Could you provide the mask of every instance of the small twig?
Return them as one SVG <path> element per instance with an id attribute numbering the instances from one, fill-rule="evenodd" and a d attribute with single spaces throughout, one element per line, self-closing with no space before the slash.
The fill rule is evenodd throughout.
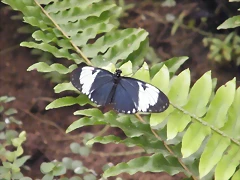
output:
<path id="1" fill-rule="evenodd" d="M 54 98 L 48 97 L 38 97 L 33 99 L 35 100 L 33 101 L 37 101 L 42 100 L 42 101 L 51 102 L 55 100 Z"/>
<path id="2" fill-rule="evenodd" d="M 155 130 L 150 127 L 152 132 L 156 138 L 162 142 L 163 142 L 163 143 L 165 147 L 169 152 L 171 155 L 177 158 L 179 162 L 186 171 L 190 174 L 191 174 L 194 180 L 197 179 L 191 172 L 186 165 L 182 162 L 181 158 L 177 157 L 174 153 L 170 148 L 160 136 L 159 137 Z M 139 114 L 135 114 L 136 116 L 139 120 L 140 121 L 145 123 L 145 122 Z"/>
<path id="3" fill-rule="evenodd" d="M 108 125 L 106 125 L 103 129 L 96 134 L 96 136 L 101 136 L 111 127 Z"/>
<path id="4" fill-rule="evenodd" d="M 59 141 L 63 141 L 72 140 L 76 142 L 77 142 L 82 139 L 84 135 L 83 134 L 77 135 L 70 135 L 66 133 L 64 129 L 63 129 L 59 126 L 53 122 L 49 120 L 45 120 L 38 117 L 33 114 L 27 110 L 26 110 L 19 108 L 17 108 L 27 114 L 33 118 L 37 120 L 42 123 L 46 124 L 50 126 L 52 126 L 59 130 L 61 133 L 62 134 L 65 136 L 61 137 L 61 139 L 57 139 L 57 138 L 53 140 Z"/>
<path id="5" fill-rule="evenodd" d="M 169 152 L 171 155 L 177 158 L 179 162 L 186 171 L 190 174 L 191 174 L 192 178 L 195 180 L 199 179 L 193 175 L 186 165 L 182 162 L 181 158 L 177 157 L 174 153 L 170 148 L 160 136 L 158 136 L 158 135 L 151 127 L 151 130 L 155 136 L 158 140 L 162 141 L 165 147 Z"/>
<path id="6" fill-rule="evenodd" d="M 182 23 L 180 23 L 179 26 L 184 29 L 188 29 L 198 33 L 204 36 L 211 37 L 213 36 L 213 34 L 202 30 L 196 27 L 189 27 L 186 25 Z M 141 11 L 141 13 L 150 17 L 154 18 L 155 21 L 161 23 L 165 24 L 169 23 L 169 22 L 160 17 L 158 14 L 151 12 L 145 11 Z M 136 12 L 138 12 L 137 10 Z"/>
<path id="7" fill-rule="evenodd" d="M 10 47 L 2 50 L 1 52 L 0 50 L 0 55 L 2 55 L 6 53 L 10 52 L 20 47 L 19 45 L 17 45 Z"/>
<path id="8" fill-rule="evenodd" d="M 135 150 L 127 151 L 123 152 L 111 153 L 106 153 L 102 152 L 92 151 L 92 154 L 98 155 L 102 157 L 106 157 L 113 156 L 111 157 L 123 156 L 127 156 L 136 154 L 140 154 L 145 152 L 146 151 L 142 149 L 139 149 Z"/>
<path id="9" fill-rule="evenodd" d="M 202 119 L 193 114 L 189 113 L 191 112 L 186 111 L 182 108 L 171 103 L 170 103 L 173 107 L 177 109 L 183 113 L 190 116 L 190 117 L 194 119 L 198 122 L 205 126 L 209 127 L 210 128 L 214 131 L 222 136 L 227 138 L 231 140 L 234 143 L 239 146 L 240 146 L 240 141 L 239 141 L 236 139 L 234 139 L 227 134 L 215 127 Z"/>
<path id="10" fill-rule="evenodd" d="M 138 120 L 144 124 L 146 124 L 146 123 L 138 113 L 135 114 L 135 115 L 138 119 Z"/>
<path id="11" fill-rule="evenodd" d="M 58 138 L 53 138 L 54 141 L 64 141 L 75 140 L 73 141 L 81 140 L 82 137 L 83 139 L 84 135 L 83 134 L 80 134 L 76 135 L 69 135 L 64 137 Z M 64 134 L 67 135 L 67 133 Z"/>
<path id="12" fill-rule="evenodd" d="M 19 108 L 18 109 L 27 114 L 33 118 L 37 120 L 42 123 L 47 124 L 54 127 L 59 130 L 62 134 L 66 135 L 65 130 L 64 130 L 59 126 L 51 121 L 42 119 L 36 116 L 27 110 Z"/>

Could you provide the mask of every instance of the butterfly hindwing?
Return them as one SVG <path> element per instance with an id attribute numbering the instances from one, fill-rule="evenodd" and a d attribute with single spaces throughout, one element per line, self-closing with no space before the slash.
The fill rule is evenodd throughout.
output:
<path id="1" fill-rule="evenodd" d="M 122 113 L 129 113 L 127 114 L 135 113 L 137 112 L 136 107 L 133 100 L 131 96 L 123 86 L 119 83 L 116 88 L 116 89 L 115 93 L 113 97 L 112 104 L 114 105 L 114 109 L 119 112 Z"/>
<path id="2" fill-rule="evenodd" d="M 106 105 L 110 103 L 111 98 L 110 95 L 111 97 L 111 92 L 113 88 L 114 84 L 113 82 L 110 82 L 106 83 L 94 90 L 88 95 L 89 99 L 93 102 L 99 105 Z"/>

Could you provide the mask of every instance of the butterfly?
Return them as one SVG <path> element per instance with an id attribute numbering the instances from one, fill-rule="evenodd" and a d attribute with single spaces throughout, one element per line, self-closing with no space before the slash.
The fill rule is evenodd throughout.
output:
<path id="1" fill-rule="evenodd" d="M 116 70 L 114 74 L 106 70 L 99 68 L 88 66 L 84 63 L 81 63 L 78 68 L 73 71 L 71 75 L 71 82 L 75 88 L 84 94 L 88 96 L 90 100 L 100 106 L 113 105 L 113 109 L 120 113 L 131 114 L 138 112 L 151 112 L 155 113 L 164 111 L 168 108 L 169 104 L 168 97 L 164 93 L 154 86 L 140 80 L 135 79 L 130 77 L 125 77 L 121 76 L 122 71 L 119 69 Z"/>

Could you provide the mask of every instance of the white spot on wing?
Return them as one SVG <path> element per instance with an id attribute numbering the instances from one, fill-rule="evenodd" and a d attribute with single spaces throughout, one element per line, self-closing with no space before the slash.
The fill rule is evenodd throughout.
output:
<path id="1" fill-rule="evenodd" d="M 94 69 L 93 67 L 85 66 L 87 67 L 83 67 L 82 70 L 82 71 L 79 78 L 80 82 L 81 85 L 82 83 L 82 92 L 83 94 L 87 94 L 87 96 L 90 92 L 90 91 L 92 84 L 94 81 L 97 75 L 100 71 L 101 70 L 96 70 L 96 72 L 92 74 L 92 72 Z"/>
<path id="2" fill-rule="evenodd" d="M 139 91 L 138 98 L 139 98 L 138 105 L 138 111 L 146 112 L 148 110 L 149 106 L 154 106 L 157 102 L 159 94 L 159 90 L 155 87 L 149 84 L 145 84 L 146 88 L 144 91 L 144 88 L 141 86 L 144 85 L 140 82 L 137 82 L 139 87 Z"/>

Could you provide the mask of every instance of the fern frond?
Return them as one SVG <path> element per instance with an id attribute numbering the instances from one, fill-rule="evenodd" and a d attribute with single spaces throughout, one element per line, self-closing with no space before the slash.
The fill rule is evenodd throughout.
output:
<path id="1" fill-rule="evenodd" d="M 182 171 L 183 170 L 180 164 L 178 164 L 177 160 L 173 158 L 164 157 L 163 155 L 159 153 L 160 154 L 155 154 L 151 156 L 136 158 L 126 163 L 120 163 L 117 165 L 106 170 L 103 175 L 106 178 L 111 176 L 115 176 L 119 174 L 119 173 L 126 172 L 130 174 L 131 175 L 136 173 L 137 172 L 149 172 L 147 171 L 156 172 L 164 172 L 162 171 L 169 173 L 170 175 L 174 175 Z M 173 165 L 173 161 L 175 165 L 174 167 Z"/>
<path id="2" fill-rule="evenodd" d="M 119 60 L 124 60 L 129 57 L 135 66 L 140 65 L 147 51 L 141 51 L 148 47 L 148 33 L 142 29 L 135 29 L 117 30 L 118 25 L 115 20 L 122 9 L 111 1 L 102 2 L 104 1 L 94 0 L 82 1 L 80 7 L 78 1 L 71 0 L 61 1 L 39 1 L 35 0 L 18 2 L 18 3 L 12 0 L 6 0 L 3 2 L 10 4 L 13 8 L 21 11 L 24 15 L 24 21 L 34 26 L 36 26 L 40 29 L 36 31 L 32 35 L 36 42 L 25 42 L 20 45 L 31 48 L 35 48 L 50 52 L 55 56 L 59 58 L 64 58 L 75 61 L 77 63 L 84 61 L 99 67 L 107 65 L 111 62 L 115 64 Z M 142 55 L 137 58 L 140 50 Z M 92 58 L 91 62 L 87 59 Z M 83 52 L 79 49 L 83 49 Z"/>
<path id="3" fill-rule="evenodd" d="M 190 72 L 188 69 L 184 71 L 170 80 L 168 68 L 164 65 L 157 74 L 150 81 L 149 71 L 146 64 L 136 72 L 137 76 L 143 79 L 162 89 L 167 93 L 172 105 L 165 112 L 161 113 L 151 114 L 149 121 L 149 125 L 138 122 L 134 116 L 124 115 L 115 116 L 111 119 L 96 115 L 103 118 L 98 119 L 89 113 L 89 117 L 85 117 L 75 122 L 68 128 L 68 132 L 80 127 L 87 125 L 107 124 L 121 128 L 127 136 L 126 140 L 122 140 L 112 136 L 106 137 L 97 137 L 89 143 L 100 142 L 104 144 L 110 142 L 123 143 L 129 146 L 130 144 L 142 147 L 148 152 L 157 152 L 161 151 L 166 155 L 172 155 L 170 152 L 166 153 L 165 146 L 159 144 L 155 148 L 151 145 L 156 138 L 152 133 L 150 127 L 154 128 L 156 132 L 170 147 L 174 153 L 174 157 L 181 158 L 190 171 L 198 166 L 198 172 L 191 172 L 193 176 L 202 178 L 205 176 L 213 176 L 212 171 L 216 167 L 215 177 L 231 177 L 239 164 L 236 160 L 234 165 L 228 167 L 229 171 L 226 172 L 218 170 L 227 166 L 225 162 L 231 163 L 234 154 L 239 159 L 240 153 L 233 147 L 239 147 L 239 142 L 235 137 L 239 131 L 232 131 L 233 129 L 237 130 L 239 128 L 238 123 L 238 113 L 237 109 L 239 101 L 239 89 L 235 91 L 235 79 L 220 87 L 211 100 L 210 98 L 213 92 L 211 74 L 210 72 L 205 73 L 190 89 Z M 149 144 L 144 143 L 148 138 Z M 196 166 L 197 159 L 199 161 Z M 194 167 L 191 165 L 195 163 Z"/>

